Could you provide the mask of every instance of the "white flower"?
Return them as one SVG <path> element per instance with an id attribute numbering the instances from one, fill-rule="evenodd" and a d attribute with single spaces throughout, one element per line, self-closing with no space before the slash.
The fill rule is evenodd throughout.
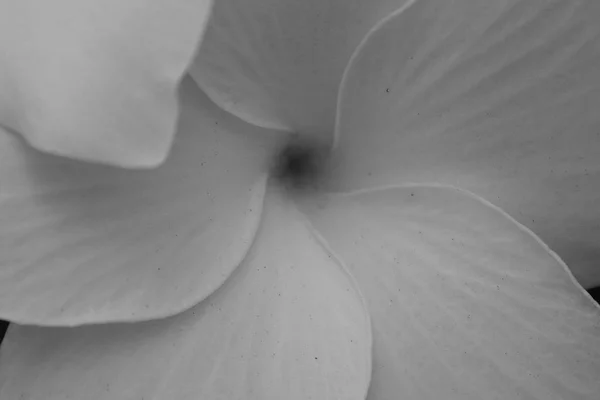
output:
<path id="1" fill-rule="evenodd" d="M 585 286 L 597 285 L 600 275 L 590 267 L 599 237 L 600 114 L 595 110 L 600 101 L 600 3 L 594 0 L 321 1 L 219 0 L 204 31 L 211 4 L 207 1 L 126 0 L 44 2 L 31 0 L 0 4 L 0 122 L 8 129 L 0 131 L 0 318 L 13 322 L 0 349 L 0 399 L 365 399 L 593 399 L 600 391 L 600 310 L 561 261 L 526 225 L 533 229 L 574 267 Z"/>

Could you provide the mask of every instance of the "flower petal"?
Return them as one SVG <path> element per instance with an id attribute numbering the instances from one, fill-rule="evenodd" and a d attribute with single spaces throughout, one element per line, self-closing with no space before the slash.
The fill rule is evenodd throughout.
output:
<path id="1" fill-rule="evenodd" d="M 66 328 L 42 328 L 12 325 L 0 350 L 0 397 L 4 399 L 52 400 L 75 399 L 84 400 L 139 399 L 143 398 L 176 400 L 191 399 L 291 399 L 365 399 L 370 377 L 371 334 L 368 313 L 350 276 L 318 245 L 298 211 L 275 196 L 269 196 L 262 226 L 248 257 L 225 284 L 204 302 L 181 314 L 167 319 L 140 323 Z"/>
<path id="2" fill-rule="evenodd" d="M 600 116 L 595 105 L 600 104 L 600 3 L 594 0 L 559 1 L 537 0 L 503 0 L 488 2 L 473 0 L 446 1 L 420 0 L 381 24 L 362 44 L 347 71 L 340 97 L 337 162 L 342 173 L 338 180 L 344 188 L 361 188 L 405 182 L 437 182 L 465 188 L 494 202 L 530 228 L 563 257 L 581 283 L 587 288 L 600 284 L 600 138 Z"/>
<path id="3" fill-rule="evenodd" d="M 164 165 L 156 169 L 136 171 L 84 163 L 38 153 L 7 133 L 0 133 L 0 318 L 15 322 L 48 325 L 73 325 L 104 321 L 141 320 L 174 314 L 194 305 L 217 289 L 242 260 L 251 244 L 259 224 L 265 187 L 265 172 L 271 138 L 265 131 L 246 124 L 218 108 L 188 78 L 182 96 L 182 112 L 172 154 Z"/>
<path id="4" fill-rule="evenodd" d="M 576 282 L 564 264 L 530 231 L 484 200 L 454 188 L 416 186 L 381 190 L 357 194 L 332 196 L 318 208 L 309 209 L 310 220 L 355 277 L 368 302 L 372 319 L 374 348 L 373 372 L 368 400 L 400 398 L 405 399 L 593 399 L 600 391 L 600 308 Z"/>
<path id="5" fill-rule="evenodd" d="M 530 231 L 484 200 L 454 188 L 414 186 L 379 190 L 349 195 L 336 195 L 307 212 L 313 224 L 355 277 L 368 302 L 373 324 L 373 373 L 368 400 L 400 398 L 407 399 L 594 399 L 600 391 L 600 308 L 576 282 L 564 264 Z"/>
<path id="6" fill-rule="evenodd" d="M 177 117 L 177 87 L 195 53 L 204 31 L 211 7 L 212 0 L 61 0 L 48 2 L 44 0 L 2 1 L 0 11 L 0 124 L 22 134 L 30 144 L 42 151 L 79 159 L 127 167 L 151 167 L 163 163 L 172 143 Z"/>
<path id="7" fill-rule="evenodd" d="M 304 0 L 221 0 L 216 2 L 202 47 L 190 71 L 203 89 L 218 105 L 252 124 L 270 128 L 295 131 L 304 134 L 324 135 L 330 139 L 333 132 L 337 94 L 343 71 L 353 51 L 363 37 L 378 20 L 404 4 L 408 0 Z"/>

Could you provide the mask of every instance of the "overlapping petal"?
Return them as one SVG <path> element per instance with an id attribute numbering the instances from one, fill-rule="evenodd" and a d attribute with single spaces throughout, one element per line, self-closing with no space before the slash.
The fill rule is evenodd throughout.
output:
<path id="1" fill-rule="evenodd" d="M 130 170 L 84 163 L 40 153 L 30 148 L 15 136 L 2 131 L 0 135 L 0 317 L 15 322 L 48 325 L 71 325 L 107 321 L 140 320 L 174 314 L 194 305 L 218 288 L 243 259 L 259 226 L 265 187 L 265 170 L 273 136 L 264 130 L 248 125 L 218 108 L 188 78 L 181 96 L 182 112 L 171 156 L 163 166 L 150 170 Z"/>
<path id="2" fill-rule="evenodd" d="M 307 214 L 315 227 L 355 277 L 367 301 L 372 318 L 374 347 L 372 380 L 368 399 L 541 399 L 594 399 L 600 391 L 600 308 L 576 282 L 564 263 L 525 227 L 486 201 L 454 188 L 416 186 L 384 189 L 346 195 L 333 195 L 316 206 L 305 206 Z"/>
<path id="3" fill-rule="evenodd" d="M 177 118 L 177 87 L 198 48 L 211 8 L 212 0 L 62 0 L 56 1 L 34 0 L 2 1 L 0 10 L 0 124 L 24 135 L 28 142 L 42 151 L 85 160 L 129 167 L 151 167 L 162 163 L 167 156 L 174 136 Z"/>
<path id="4" fill-rule="evenodd" d="M 190 72 L 210 97 L 223 108 L 255 125 L 309 134 L 324 135 L 330 140 L 334 126 L 336 102 L 341 77 L 352 53 L 362 38 L 377 21 L 404 4 L 408 0 L 304 0 L 220 0 L 216 4 L 198 57 Z"/>
<path id="5" fill-rule="evenodd" d="M 350 276 L 319 244 L 295 207 L 278 196 L 269 196 L 261 229 L 247 258 L 222 287 L 202 303 L 179 315 L 161 320 L 131 324 L 114 324 L 73 328 L 43 328 L 12 325 L 0 351 L 0 397 L 8 399 L 48 400 L 172 399 L 246 399 L 250 400 L 365 399 L 370 377 L 371 337 L 369 320 L 365 305 Z"/>
<path id="6" fill-rule="evenodd" d="M 584 286 L 600 285 L 600 114 L 597 109 L 600 99 L 600 3 L 593 0 L 557 1 L 537 0 L 501 0 L 490 2 L 471 0 L 446 1 L 418 0 L 381 23 L 362 44 L 347 71 L 340 97 L 337 163 L 341 174 L 338 181 L 345 187 L 367 187 L 400 182 L 440 182 L 472 190 L 500 206 L 534 231 L 562 256 Z"/>

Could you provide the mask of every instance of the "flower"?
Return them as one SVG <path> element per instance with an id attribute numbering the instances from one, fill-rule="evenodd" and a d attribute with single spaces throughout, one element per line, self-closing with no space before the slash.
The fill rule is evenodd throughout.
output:
<path id="1" fill-rule="evenodd" d="M 593 398 L 600 388 L 600 309 L 571 276 L 565 264 L 533 232 L 490 202 L 498 203 L 525 221 L 532 215 L 543 215 L 539 233 L 559 242 L 565 237 L 546 229 L 564 223 L 573 240 L 595 233 L 585 223 L 576 234 L 567 219 L 598 221 L 590 204 L 597 198 L 598 116 L 586 106 L 598 100 L 598 5 L 593 1 L 508 0 L 495 2 L 426 0 L 372 3 L 364 17 L 353 2 L 253 2 L 217 2 L 196 61 L 192 65 L 190 47 L 202 34 L 185 7 L 157 1 L 135 35 L 117 30 L 117 41 L 93 54 L 105 62 L 90 86 L 80 80 L 66 89 L 49 83 L 61 73 L 19 59 L 6 70 L 20 78 L 10 87 L 21 102 L 2 97 L 2 121 L 39 150 L 125 167 L 149 167 L 166 160 L 159 168 L 141 171 L 84 163 L 35 151 L 11 132 L 0 135 L 0 257 L 0 316 L 13 321 L 0 352 L 0 398 L 60 399 L 320 398 Z M 125 39 L 139 39 L 156 27 L 168 10 L 178 23 L 166 42 L 137 57 Z M 173 114 L 175 84 L 187 69 L 194 78 L 183 80 L 177 135 L 159 138 Z M 328 145 L 327 129 L 335 130 L 332 153 L 324 161 L 311 145 Z M 349 41 L 328 59 L 346 25 L 358 21 Z M 289 147 L 285 129 L 298 130 L 301 148 Z M 138 2 L 124 3 L 120 21 L 140 10 Z M 577 183 L 581 194 L 572 198 L 556 194 Z M 104 72 L 115 53 L 124 65 Z M 107 96 L 98 81 L 125 97 Z M 102 135 L 110 128 L 118 134 L 112 143 Z M 577 247 L 564 241 L 565 259 Z M 78 73 L 79 54 L 73 50 L 72 67 Z M 129 74 L 137 67 L 147 73 L 141 79 Z M 138 147 L 145 128 L 152 140 Z M 67 119 L 71 104 L 82 112 Z M 304 180 L 323 184 L 312 192 Z"/>

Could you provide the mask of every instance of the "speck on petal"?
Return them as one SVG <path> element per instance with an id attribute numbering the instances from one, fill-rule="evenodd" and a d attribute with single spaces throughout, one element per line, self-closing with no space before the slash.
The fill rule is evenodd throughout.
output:
<path id="1" fill-rule="evenodd" d="M 166 319 L 130 324 L 111 324 L 69 328 L 43 328 L 12 325 L 0 350 L 0 399 L 17 399 L 23 396 L 29 400 L 79 400 L 150 399 L 165 400 L 212 399 L 277 400 L 336 399 L 361 400 L 365 398 L 370 377 L 371 333 L 366 307 L 351 277 L 319 244 L 295 207 L 270 194 L 265 207 L 265 216 L 255 243 L 244 262 L 221 288 L 203 302 L 186 312 Z"/>
<path id="2" fill-rule="evenodd" d="M 48 325 L 73 325 L 98 322 L 143 320 L 171 315 L 194 305 L 218 288 L 243 259 L 251 244 L 259 224 L 266 181 L 265 176 L 270 143 L 262 130 L 246 124 L 217 108 L 188 78 L 181 96 L 182 112 L 172 152 L 165 165 L 153 170 L 130 170 L 84 163 L 36 152 L 8 133 L 0 131 L 0 318 L 15 322 Z"/>
<path id="3" fill-rule="evenodd" d="M 208 96 L 220 106 L 248 122 L 263 127 L 294 131 L 309 135 L 328 135 L 333 132 L 338 91 L 342 75 L 352 53 L 362 38 L 378 20 L 403 5 L 408 0 L 218 0 L 215 4 L 204 41 L 190 71 Z"/>
<path id="4" fill-rule="evenodd" d="M 495 1 L 463 0 L 453 1 L 419 0 L 379 25 L 360 46 L 347 70 L 340 94 L 337 163 L 341 173 L 337 181 L 346 190 L 409 182 L 438 182 L 471 190 L 501 207 L 535 232 L 563 258 L 585 288 L 600 285 L 600 114 L 600 2 L 593 0 L 501 0 Z"/>
<path id="5" fill-rule="evenodd" d="M 212 4 L 211 0 L 21 0 L 0 2 L 0 125 L 22 134 L 29 143 L 41 151 L 84 160 L 126 167 L 153 167 L 163 163 L 169 152 L 175 131 L 178 112 L 177 101 L 177 88 L 200 43 Z"/>
<path id="6" fill-rule="evenodd" d="M 373 373 L 368 400 L 419 399 L 479 400 L 483 399 L 594 400 L 600 391 L 600 308 L 572 277 L 564 263 L 527 229 L 487 202 L 468 193 L 449 187 L 408 186 L 332 196 L 318 207 L 304 208 L 314 227 L 353 274 L 368 303 L 373 325 Z"/>

